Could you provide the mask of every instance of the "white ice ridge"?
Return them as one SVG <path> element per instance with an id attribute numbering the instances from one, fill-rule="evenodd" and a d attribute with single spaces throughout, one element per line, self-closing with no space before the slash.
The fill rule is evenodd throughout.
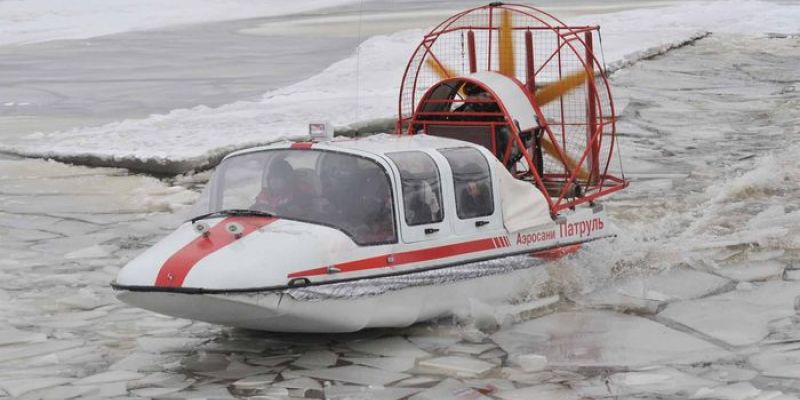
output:
<path id="1" fill-rule="evenodd" d="M 359 53 L 333 64 L 312 78 L 265 94 L 260 101 L 242 101 L 215 108 L 200 106 L 137 120 L 126 120 L 97 127 L 87 127 L 58 132 L 32 134 L 12 142 L 0 145 L 0 150 L 26 156 L 53 158 L 72 162 L 121 167 L 165 173 L 178 173 L 213 165 L 223 155 L 235 149 L 305 136 L 308 121 L 328 121 L 341 128 L 366 120 L 396 117 L 398 86 L 408 58 L 424 32 L 415 30 L 370 38 L 361 44 Z M 614 69 L 662 52 L 707 32 L 754 34 L 800 32 L 800 5 L 789 5 L 753 0 L 734 0 L 717 2 L 688 3 L 670 7 L 634 10 L 576 18 L 566 23 L 601 25 L 605 63 Z M 360 73 L 355 75 L 357 59 Z"/>
<path id="2" fill-rule="evenodd" d="M 271 17 L 303 12 L 355 2 L 357 0 L 312 0 L 294 1 L 272 0 L 76 0 L 65 1 L 40 0 L 0 0 L 0 25 L 3 33 L 0 37 L 0 45 L 16 45 L 65 39 L 82 39 L 130 31 L 147 30 L 169 26 L 262 17 Z"/>

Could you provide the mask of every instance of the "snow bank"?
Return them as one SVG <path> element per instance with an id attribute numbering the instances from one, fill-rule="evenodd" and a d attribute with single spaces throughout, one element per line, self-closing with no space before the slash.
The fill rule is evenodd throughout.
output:
<path id="1" fill-rule="evenodd" d="M 308 122 L 326 120 L 342 129 L 364 120 L 396 117 L 398 88 L 408 57 L 424 33 L 421 29 L 368 38 L 361 46 L 358 53 L 334 64 L 310 79 L 266 94 L 260 101 L 238 102 L 212 109 L 204 106 L 179 110 L 138 120 L 127 120 L 96 127 L 81 128 L 63 132 L 33 134 L 8 144 L 0 145 L 0 150 L 26 156 L 43 157 L 94 165 L 121 166 L 136 170 L 175 174 L 214 165 L 226 152 L 243 147 L 305 136 Z M 800 32 L 800 6 L 776 4 L 752 0 L 736 0 L 722 2 L 696 3 L 665 8 L 634 10 L 594 16 L 583 16 L 568 23 L 601 24 L 606 63 L 614 69 L 663 52 L 711 32 L 755 34 Z"/>
<path id="2" fill-rule="evenodd" d="M 129 31 L 145 30 L 174 25 L 285 15 L 354 2 L 356 0 L 309 0 L 297 1 L 267 0 L 78 0 L 63 1 L 42 0 L 0 0 L 0 45 L 15 45 L 63 39 L 81 39 Z"/>

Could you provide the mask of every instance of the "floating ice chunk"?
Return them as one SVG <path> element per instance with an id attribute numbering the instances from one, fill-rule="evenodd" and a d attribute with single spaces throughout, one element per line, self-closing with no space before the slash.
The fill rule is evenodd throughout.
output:
<path id="1" fill-rule="evenodd" d="M 599 290 L 574 300 L 579 304 L 587 306 L 610 308 L 622 311 L 631 311 L 642 314 L 655 314 L 663 307 L 663 303 L 674 300 L 698 298 L 720 290 L 730 282 L 726 279 L 713 275 L 687 268 L 675 268 L 666 272 L 646 277 L 637 277 L 608 288 Z"/>
<path id="2" fill-rule="evenodd" d="M 416 388 L 397 388 L 395 387 L 389 388 L 380 387 L 376 388 L 352 386 L 329 386 L 324 389 L 325 400 L 400 400 L 419 392 L 423 389 Z"/>
<path id="3" fill-rule="evenodd" d="M 292 389 L 322 389 L 322 385 L 316 380 L 306 377 L 297 378 L 283 381 L 274 384 L 273 387 Z"/>
<path id="4" fill-rule="evenodd" d="M 262 387 L 265 387 L 272 383 L 276 378 L 278 374 L 261 374 L 247 377 L 234 382 L 232 385 L 240 389 L 250 389 Z"/>
<path id="5" fill-rule="evenodd" d="M 99 385 L 97 395 L 101 398 L 111 398 L 119 396 L 123 396 L 127 394 L 128 390 L 126 382 L 113 382 Z"/>
<path id="6" fill-rule="evenodd" d="M 712 387 L 705 387 L 697 390 L 691 398 L 694 399 L 708 399 L 731 400 L 743 400 L 752 399 L 759 395 L 763 392 L 748 382 L 740 382 L 737 383 Z"/>
<path id="7" fill-rule="evenodd" d="M 97 294 L 90 290 L 82 289 L 75 295 L 71 296 L 61 297 L 56 300 L 56 303 L 80 310 L 92 310 L 105 305 L 111 304 L 112 300 L 109 298 L 100 298 Z"/>
<path id="8" fill-rule="evenodd" d="M 578 383 L 577 391 L 585 398 L 596 398 L 620 396 L 630 396 L 644 394 L 666 396 L 687 396 L 694 393 L 700 388 L 719 383 L 712 380 L 696 377 L 671 368 L 658 368 L 639 371 L 617 373 L 605 378 L 599 377 L 589 381 Z"/>
<path id="9" fill-rule="evenodd" d="M 325 350 L 316 350 L 314 351 L 309 351 L 303 354 L 292 363 L 292 365 L 308 369 L 315 368 L 319 368 L 331 366 L 337 364 L 338 354 Z"/>
<path id="10" fill-rule="evenodd" d="M 79 347 L 84 345 L 83 341 L 77 340 L 61 341 L 51 340 L 46 342 L 14 346 L 16 345 L 0 347 L 0 363 L 20 359 L 29 358 L 62 351 Z"/>
<path id="11" fill-rule="evenodd" d="M 777 378 L 796 379 L 800 379 L 800 348 L 794 344 L 779 346 L 773 347 L 752 356 L 749 359 L 750 363 L 764 375 Z"/>
<path id="12" fill-rule="evenodd" d="M 784 266 L 781 262 L 775 261 L 760 261 L 755 263 L 751 262 L 744 263 L 721 267 L 716 272 L 725 277 L 738 281 L 759 281 L 771 279 L 777 279 L 781 277 L 784 271 Z"/>
<path id="13" fill-rule="evenodd" d="M 261 339 L 263 340 L 230 340 L 219 342 L 214 342 L 203 346 L 203 350 L 208 352 L 231 353 L 247 353 L 260 354 L 267 350 L 267 349 L 271 342 Z"/>
<path id="14" fill-rule="evenodd" d="M 793 301 L 800 289 L 800 282 L 769 281 L 759 285 L 753 290 L 748 292 L 736 291 L 692 301 L 671 304 L 659 315 L 685 325 L 733 345 L 742 346 L 757 343 L 769 334 L 768 325 L 770 321 L 794 315 Z"/>
<path id="15" fill-rule="evenodd" d="M 38 325 L 61 330 L 62 329 L 73 329 L 93 325 L 95 320 L 104 317 L 108 315 L 108 311 L 100 309 L 95 310 L 64 313 L 60 313 L 53 316 L 47 320 L 39 322 Z"/>
<path id="16" fill-rule="evenodd" d="M 75 387 L 65 386 L 59 386 L 42 392 L 41 395 L 37 396 L 40 400 L 63 400 L 95 395 L 100 396 L 99 388 L 96 386 L 79 386 Z"/>
<path id="17" fill-rule="evenodd" d="M 408 340 L 424 351 L 436 352 L 443 351 L 447 348 L 458 343 L 461 340 L 451 332 L 447 332 L 445 336 L 429 335 L 419 335 L 409 336 Z M 487 336 L 481 332 L 483 336 L 482 340 Z"/>
<path id="18" fill-rule="evenodd" d="M 527 354 L 523 355 L 520 355 L 512 358 L 512 363 L 519 366 L 525 372 L 537 372 L 543 370 L 547 365 L 547 359 L 545 356 L 534 354 Z"/>
<path id="19" fill-rule="evenodd" d="M 344 357 L 343 360 L 356 364 L 367 366 L 383 370 L 395 372 L 405 372 L 415 367 L 415 359 L 411 357 Z"/>
<path id="20" fill-rule="evenodd" d="M 465 381 L 466 384 L 481 393 L 491 395 L 498 392 L 512 390 L 516 389 L 515 385 L 510 381 L 499 379 L 474 379 Z"/>
<path id="21" fill-rule="evenodd" d="M 84 248 L 70 252 L 64 255 L 64 259 L 70 260 L 92 258 L 107 258 L 112 254 L 108 247 L 99 245 L 95 245 L 88 247 Z"/>
<path id="22" fill-rule="evenodd" d="M 63 385 L 70 382 L 70 379 L 45 377 L 41 378 L 15 379 L 0 380 L 0 388 L 13 397 L 19 397 L 26 393 L 36 390 L 48 388 Z"/>
<path id="23" fill-rule="evenodd" d="M 157 316 L 159 317 L 149 317 L 141 319 L 136 322 L 136 328 L 144 330 L 160 330 L 164 329 L 173 330 L 177 330 L 189 326 L 192 322 L 188 320 Z"/>
<path id="24" fill-rule="evenodd" d="M 506 304 L 496 307 L 497 317 L 498 321 L 503 321 L 507 318 L 510 318 L 515 321 L 527 320 L 542 316 L 552 311 L 554 305 L 560 301 L 560 296 L 555 295 L 531 301 L 515 304 Z"/>
<path id="25" fill-rule="evenodd" d="M 158 354 L 160 353 L 181 352 L 186 352 L 195 348 L 205 340 L 201 339 L 197 339 L 181 337 L 174 337 L 170 338 L 166 337 L 143 337 L 136 340 L 140 349 L 146 352 Z"/>
<path id="26" fill-rule="evenodd" d="M 179 392 L 191 386 L 194 382 L 194 380 L 188 380 L 178 386 L 172 387 L 159 387 L 136 389 L 130 391 L 130 393 L 140 397 L 149 398 L 159 397 Z"/>
<path id="27" fill-rule="evenodd" d="M 173 394 L 169 394 L 162 397 L 165 400 L 232 400 L 237 398 L 231 395 L 227 387 L 220 385 L 204 385 L 197 387 L 192 387 Z M 248 397 L 251 399 L 257 399 L 260 397 Z"/>
<path id="28" fill-rule="evenodd" d="M 500 331 L 492 336 L 493 340 L 509 354 L 537 353 L 546 357 L 553 367 L 569 366 L 604 367 L 613 366 L 634 367 L 659 363 L 677 363 L 682 364 L 711 361 L 726 357 L 732 357 L 732 354 L 714 345 L 644 318 L 605 311 L 573 311 L 553 314 L 519 324 L 510 329 Z"/>
<path id="29" fill-rule="evenodd" d="M 120 370 L 112 370 L 89 376 L 73 382 L 73 385 L 94 385 L 122 381 L 128 381 L 140 379 L 144 377 L 144 375 L 136 372 Z"/>
<path id="30" fill-rule="evenodd" d="M 162 366 L 165 362 L 165 357 L 160 355 L 147 353 L 133 353 L 109 366 L 109 370 L 123 370 L 141 372 L 155 372 L 163 370 Z"/>
<path id="31" fill-rule="evenodd" d="M 47 336 L 42 333 L 30 332 L 13 329 L 6 329 L 4 330 L 0 330 L 0 346 L 4 346 L 16 344 L 43 342 L 47 340 Z"/>
<path id="32" fill-rule="evenodd" d="M 435 386 L 413 396 L 408 400 L 491 400 L 489 397 L 485 396 L 463 383 L 453 379 L 446 379 Z"/>
<path id="33" fill-rule="evenodd" d="M 714 381 L 730 383 L 737 382 L 753 380 L 758 374 L 757 372 L 752 370 L 730 365 L 712 365 L 710 370 L 699 376 L 705 379 L 710 379 Z M 711 386 L 709 384 L 705 386 Z"/>
<path id="34" fill-rule="evenodd" d="M 380 386 L 386 385 L 412 376 L 407 374 L 380 370 L 356 365 L 337 367 L 324 369 L 295 371 L 297 374 L 324 380 L 329 380 L 352 383 L 363 385 Z"/>
<path id="35" fill-rule="evenodd" d="M 133 389 L 155 386 L 168 387 L 173 385 L 182 383 L 186 378 L 182 375 L 171 373 L 161 372 L 157 372 L 148 375 L 141 379 L 131 381 L 127 383 L 128 388 Z"/>
<path id="36" fill-rule="evenodd" d="M 427 386 L 441 381 L 441 378 L 437 377 L 429 376 L 416 376 L 397 382 L 392 386 L 401 387 L 406 387 L 410 386 L 414 387 L 423 386 Z"/>
<path id="37" fill-rule="evenodd" d="M 787 266 L 784 270 L 783 277 L 784 280 L 789 281 L 800 281 L 800 266 L 792 265 L 791 266 Z"/>
<path id="38" fill-rule="evenodd" d="M 552 372 L 546 371 L 531 373 L 525 373 L 520 369 L 508 367 L 503 367 L 501 370 L 501 375 L 510 381 L 519 382 L 528 385 L 536 385 L 544 383 L 552 379 L 556 375 Z"/>
<path id="39" fill-rule="evenodd" d="M 395 356 L 421 358 L 428 357 L 431 355 L 408 341 L 400 337 L 389 337 L 385 338 L 348 343 L 348 346 L 354 350 L 364 353 L 386 356 Z"/>
<path id="40" fill-rule="evenodd" d="M 228 380 L 239 379 L 250 376 L 264 374 L 273 370 L 269 367 L 257 366 L 253 366 L 237 361 L 232 361 L 225 370 L 215 371 L 207 371 L 197 372 L 198 375 L 206 376 L 214 378 Z"/>
<path id="41" fill-rule="evenodd" d="M 497 348 L 497 345 L 493 343 L 475 344 L 470 344 L 460 343 L 451 346 L 446 349 L 446 353 L 458 353 L 472 355 L 476 356 L 484 353 L 490 350 Z"/>
<path id="42" fill-rule="evenodd" d="M 508 354 L 500 348 L 496 348 L 485 353 L 481 353 L 477 358 L 486 359 L 501 358 L 506 356 Z"/>
<path id="43" fill-rule="evenodd" d="M 456 356 L 448 356 L 424 360 L 419 362 L 419 368 L 438 373 L 460 377 L 474 377 L 483 375 L 495 368 L 495 365 L 481 360 L 471 358 Z"/>
<path id="44" fill-rule="evenodd" d="M 189 371 L 197 373 L 198 372 L 208 372 L 225 370 L 231 362 L 226 355 L 214 353 L 200 352 L 181 359 L 181 363 L 182 367 Z"/>
<path id="45" fill-rule="evenodd" d="M 252 364 L 272 367 L 280 365 L 286 363 L 295 359 L 301 355 L 291 354 L 289 355 L 284 355 L 261 357 L 249 357 L 246 359 L 248 363 Z"/>
<path id="46" fill-rule="evenodd" d="M 546 384 L 544 385 L 534 386 L 496 393 L 494 396 L 503 400 L 528 400 L 532 399 L 541 400 L 578 400 L 580 397 L 576 392 L 564 386 L 555 384 Z"/>

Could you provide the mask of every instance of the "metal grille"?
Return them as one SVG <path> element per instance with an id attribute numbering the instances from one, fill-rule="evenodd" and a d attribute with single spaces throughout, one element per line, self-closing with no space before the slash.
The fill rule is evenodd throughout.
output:
<path id="1" fill-rule="evenodd" d="M 603 190 L 608 163 L 613 153 L 615 129 L 612 100 L 602 65 L 594 55 L 601 53 L 598 27 L 568 26 L 551 15 L 530 7 L 514 5 L 493 6 L 485 6 L 454 15 L 427 34 L 411 59 L 402 82 L 399 103 L 399 125 L 401 129 L 409 122 L 420 100 L 428 89 L 443 79 L 442 73 L 432 65 L 442 65 L 450 77 L 463 76 L 475 72 L 499 69 L 501 22 L 504 13 L 510 14 L 514 72 L 510 75 L 530 87 L 541 88 L 558 81 L 571 74 L 591 69 L 594 74 L 593 85 L 585 83 L 556 100 L 541 106 L 540 110 L 546 124 L 546 132 L 573 161 L 585 160 L 579 164 L 592 171 L 592 176 L 575 179 L 586 189 Z M 544 174 L 566 180 L 576 170 L 557 158 L 547 155 L 544 161 Z M 529 78 L 527 69 L 528 59 L 526 35 L 531 37 L 533 74 Z M 475 70 L 470 69 L 469 35 L 474 38 Z M 597 151 L 586 151 L 592 145 Z M 592 43 L 591 48 L 587 48 L 587 43 Z M 593 162 L 597 169 L 592 169 Z"/>

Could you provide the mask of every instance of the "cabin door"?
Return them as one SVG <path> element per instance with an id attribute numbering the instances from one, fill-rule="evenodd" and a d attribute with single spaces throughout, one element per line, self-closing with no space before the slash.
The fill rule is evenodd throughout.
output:
<path id="1" fill-rule="evenodd" d="M 463 147 L 438 150 L 446 159 L 449 166 L 451 180 L 447 183 L 452 186 L 453 194 L 447 207 L 454 214 L 453 225 L 456 235 L 473 237 L 486 236 L 503 228 L 501 213 L 500 200 L 492 180 L 491 168 L 484 153 L 472 147 Z"/>
<path id="2" fill-rule="evenodd" d="M 386 154 L 393 162 L 397 176 L 398 207 L 402 241 L 406 243 L 413 243 L 446 238 L 452 235 L 449 218 L 446 212 L 442 189 L 442 182 L 440 170 L 431 155 L 421 151 L 402 151 Z"/>

